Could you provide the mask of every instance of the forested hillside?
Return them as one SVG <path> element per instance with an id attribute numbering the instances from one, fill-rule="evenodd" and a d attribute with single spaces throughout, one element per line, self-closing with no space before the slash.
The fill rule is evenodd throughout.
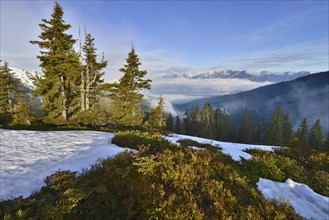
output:
<path id="1" fill-rule="evenodd" d="M 329 120 L 328 109 L 329 101 L 328 97 L 329 87 L 329 72 L 321 72 L 296 79 L 296 80 L 274 84 L 258 88 L 250 91 L 229 95 L 200 99 L 176 106 L 178 110 L 185 112 L 186 111 L 190 112 L 193 106 L 199 106 L 200 109 L 207 101 L 215 108 L 225 109 L 230 116 L 232 122 L 236 125 L 239 123 L 242 117 L 242 113 L 245 108 L 252 112 L 255 122 L 265 125 L 270 122 L 273 113 L 278 106 L 283 112 L 290 114 L 290 118 L 294 127 L 297 128 L 300 122 L 305 118 L 312 124 L 319 118 L 323 125 L 325 130 L 328 131 L 328 126 Z"/>

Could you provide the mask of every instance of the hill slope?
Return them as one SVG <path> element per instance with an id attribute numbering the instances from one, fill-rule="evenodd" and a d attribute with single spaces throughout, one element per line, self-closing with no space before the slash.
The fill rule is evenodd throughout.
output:
<path id="1" fill-rule="evenodd" d="M 219 96 L 195 100 L 175 107 L 181 111 L 189 111 L 192 107 L 197 105 L 201 107 L 207 102 L 211 103 L 213 107 L 218 107 L 225 108 L 231 116 L 233 122 L 238 123 L 241 117 L 242 110 L 246 107 L 254 113 L 256 122 L 269 122 L 276 107 L 280 107 L 285 113 L 289 112 L 294 125 L 298 126 L 301 121 L 305 116 L 308 120 L 309 124 L 313 124 L 316 119 L 320 118 L 322 126 L 328 131 L 329 115 L 328 116 L 329 97 L 329 72 L 327 71 L 298 78 L 294 80 L 261 87 L 250 91 L 229 95 Z"/>

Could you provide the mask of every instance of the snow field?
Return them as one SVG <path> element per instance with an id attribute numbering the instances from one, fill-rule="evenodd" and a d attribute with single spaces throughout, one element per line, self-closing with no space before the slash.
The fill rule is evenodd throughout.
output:
<path id="1" fill-rule="evenodd" d="M 25 197 L 29 196 L 34 190 L 40 189 L 43 185 L 44 178 L 59 170 L 64 170 L 79 171 L 92 165 L 96 162 L 98 158 L 102 158 L 115 155 L 126 150 L 109 142 L 114 137 L 114 133 L 110 133 L 91 131 L 40 131 L 12 130 L 0 129 L 0 195 L 0 199 L 8 199 L 22 195 Z"/>
<path id="2" fill-rule="evenodd" d="M 259 189 L 265 198 L 270 199 L 274 199 L 278 200 L 281 198 L 286 202 L 290 203 L 294 208 L 296 212 L 302 216 L 307 219 L 329 219 L 329 197 L 323 196 L 316 193 L 310 188 L 307 185 L 295 182 L 288 178 L 284 183 L 272 181 L 267 179 L 260 178 L 257 184 Z"/>
<path id="3" fill-rule="evenodd" d="M 232 143 L 226 142 L 222 142 L 208 139 L 191 136 L 185 135 L 180 135 L 174 134 L 170 136 L 165 136 L 164 138 L 170 141 L 170 142 L 178 144 L 177 140 L 186 139 L 190 139 L 194 141 L 196 141 L 200 143 L 210 144 L 214 146 L 218 146 L 222 148 L 222 152 L 231 156 L 234 160 L 239 161 L 240 161 L 240 157 L 244 158 L 245 159 L 250 159 L 251 155 L 245 152 L 244 151 L 244 150 L 249 149 L 259 149 L 269 151 L 273 151 L 273 147 L 271 146 L 258 145 L 244 144 Z"/>

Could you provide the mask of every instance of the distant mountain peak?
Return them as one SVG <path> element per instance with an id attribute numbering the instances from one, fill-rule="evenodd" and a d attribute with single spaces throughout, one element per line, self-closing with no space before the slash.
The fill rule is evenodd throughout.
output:
<path id="1" fill-rule="evenodd" d="M 16 78 L 20 79 L 20 80 L 24 86 L 30 89 L 33 89 L 34 87 L 33 79 L 38 73 L 34 71 L 25 69 L 20 69 L 13 67 L 9 67 L 12 71 L 14 74 Z"/>
<path id="2" fill-rule="evenodd" d="M 192 73 L 188 72 L 184 73 L 178 73 L 174 72 L 168 73 L 163 73 L 153 76 L 153 79 L 172 79 L 176 78 L 195 79 L 243 79 L 258 82 L 265 82 L 267 81 L 277 83 L 275 82 L 289 81 L 304 76 L 308 75 L 311 73 L 306 71 L 294 72 L 286 71 L 288 72 L 270 72 L 265 70 L 255 74 L 251 73 L 246 70 L 239 71 L 228 69 L 221 71 L 211 71 L 196 73 Z"/>

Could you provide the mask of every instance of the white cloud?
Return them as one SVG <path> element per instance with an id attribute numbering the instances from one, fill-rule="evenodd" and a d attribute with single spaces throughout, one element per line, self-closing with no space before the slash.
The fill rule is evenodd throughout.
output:
<path id="1" fill-rule="evenodd" d="M 262 86 L 272 84 L 269 82 L 253 82 L 248 80 L 238 79 L 193 79 L 178 78 L 174 79 L 155 79 L 152 83 L 152 88 L 151 90 L 152 94 L 161 94 L 165 97 L 167 97 L 174 103 L 187 101 L 199 98 L 214 96 L 236 93 L 243 91 L 250 90 Z"/>

